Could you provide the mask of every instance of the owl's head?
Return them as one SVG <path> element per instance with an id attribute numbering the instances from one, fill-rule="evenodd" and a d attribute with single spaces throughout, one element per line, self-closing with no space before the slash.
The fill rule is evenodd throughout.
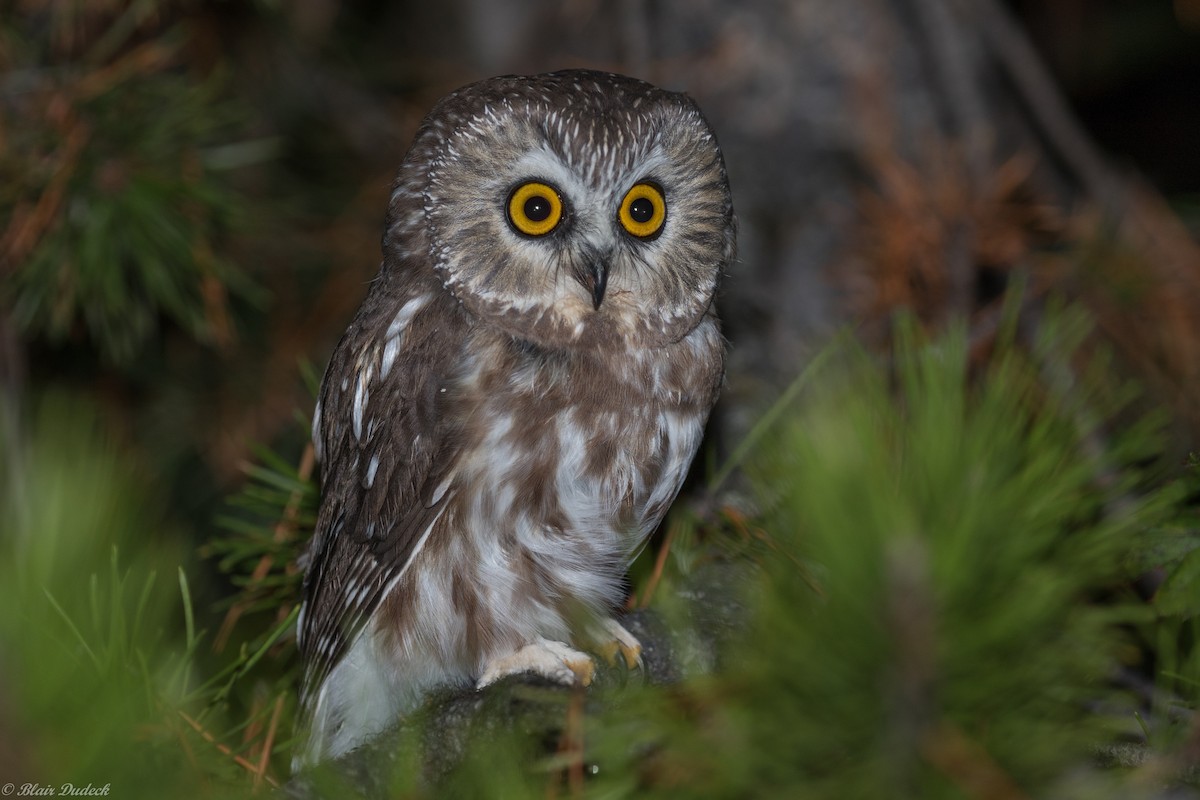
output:
<path id="1" fill-rule="evenodd" d="M 429 260 L 445 286 L 474 316 L 524 338 L 553 348 L 636 340 L 653 345 L 679 340 L 709 311 L 719 278 L 733 257 L 735 226 L 723 159 L 713 132 L 692 99 L 627 77 L 589 71 L 572 70 L 533 76 L 508 76 L 477 82 L 446 97 L 430 112 L 405 160 L 394 187 L 385 237 L 385 279 L 390 271 L 428 268 Z"/>

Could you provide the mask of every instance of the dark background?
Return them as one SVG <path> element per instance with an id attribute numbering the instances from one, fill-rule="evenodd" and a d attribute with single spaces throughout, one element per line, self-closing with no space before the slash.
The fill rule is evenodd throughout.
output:
<path id="1" fill-rule="evenodd" d="M 22 0 L 1 6 L 0 265 L 4 389 L 13 406 L 29 405 L 48 388 L 90 398 L 147 475 L 174 524 L 199 543 L 260 442 L 298 462 L 315 380 L 378 267 L 383 207 L 392 176 L 424 111 L 447 90 L 488 75 L 581 66 L 631 73 L 696 96 L 722 139 L 741 224 L 740 261 L 728 277 L 720 302 L 731 346 L 729 383 L 713 434 L 718 443 L 737 436 L 828 334 L 848 323 L 870 340 L 884 341 L 892 313 L 908 307 L 931 329 L 964 318 L 984 339 L 999 297 L 1017 274 L 1032 288 L 1031 312 L 1053 291 L 1087 304 L 1123 367 L 1175 416 L 1182 448 L 1197 444 L 1200 261 L 1194 242 L 1200 214 L 1200 8 L 1198 0 L 991 2 L 936 0 L 573 1 L 457 0 L 434 3 L 310 0 L 292 2 L 62 3 Z"/>

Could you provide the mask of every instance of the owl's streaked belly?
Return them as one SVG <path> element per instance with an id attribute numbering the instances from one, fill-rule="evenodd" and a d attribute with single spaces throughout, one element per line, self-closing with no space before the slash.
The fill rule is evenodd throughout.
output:
<path id="1" fill-rule="evenodd" d="M 341 724 L 331 727 L 330 751 L 342 751 L 411 709 L 436 685 L 474 683 L 489 662 L 540 638 L 567 642 L 581 617 L 603 615 L 622 600 L 624 571 L 676 496 L 701 439 L 712 397 L 711 375 L 691 368 L 693 361 L 720 356 L 720 336 L 715 322 L 707 319 L 681 341 L 668 347 L 629 352 L 610 359 L 532 352 L 503 336 L 475 342 L 462 368 L 443 389 L 460 420 L 458 461 L 424 496 L 432 516 L 405 568 L 391 581 L 370 624 L 362 630 L 322 688 L 322 705 L 342 715 Z"/>
<path id="2" fill-rule="evenodd" d="M 621 600 L 623 572 L 676 495 L 700 440 L 707 412 L 680 402 L 691 387 L 654 384 L 655 358 L 670 359 L 669 350 L 639 353 L 629 358 L 638 368 L 616 358 L 617 368 L 539 354 L 522 356 L 526 362 L 512 369 L 512 344 L 496 342 L 465 368 L 450 391 L 460 393 L 473 412 L 465 416 L 463 454 L 453 471 L 429 496 L 441 507 L 427 541 L 385 598 L 375 629 L 401 661 L 423 651 L 464 680 L 477 677 L 488 661 L 538 637 L 568 640 L 572 618 L 582 612 L 605 613 Z M 577 392 L 581 381 L 593 386 L 590 393 Z M 504 380 L 496 381 L 492 370 L 503 370 Z"/>

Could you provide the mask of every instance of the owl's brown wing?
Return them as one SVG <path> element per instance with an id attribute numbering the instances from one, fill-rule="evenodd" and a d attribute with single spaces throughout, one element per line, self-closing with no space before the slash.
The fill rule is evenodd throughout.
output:
<path id="1" fill-rule="evenodd" d="M 462 312 L 449 296 L 439 291 L 395 290 L 377 284 L 335 350 L 325 375 L 314 419 L 314 440 L 322 466 L 322 501 L 309 554 L 298 642 L 304 666 L 302 705 L 308 709 L 329 672 L 337 665 L 380 601 L 389 583 L 402 571 L 439 509 L 433 491 L 455 458 L 458 437 L 442 408 L 446 401 L 446 375 L 458 361 L 467 328 Z"/>

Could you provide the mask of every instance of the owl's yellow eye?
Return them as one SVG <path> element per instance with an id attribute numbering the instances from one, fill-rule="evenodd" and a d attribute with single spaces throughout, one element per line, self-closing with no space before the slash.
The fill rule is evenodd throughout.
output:
<path id="1" fill-rule="evenodd" d="M 543 236 L 556 228 L 563 216 L 563 204 L 558 192 L 551 186 L 542 182 L 531 181 L 518 186 L 510 195 L 508 203 L 508 219 L 513 228 L 520 233 L 530 236 Z"/>
<path id="2" fill-rule="evenodd" d="M 627 232 L 639 238 L 649 238 L 659 234 L 666 219 L 666 199 L 660 186 L 649 182 L 643 182 L 636 185 L 625 195 L 618 212 L 618 219 Z"/>

